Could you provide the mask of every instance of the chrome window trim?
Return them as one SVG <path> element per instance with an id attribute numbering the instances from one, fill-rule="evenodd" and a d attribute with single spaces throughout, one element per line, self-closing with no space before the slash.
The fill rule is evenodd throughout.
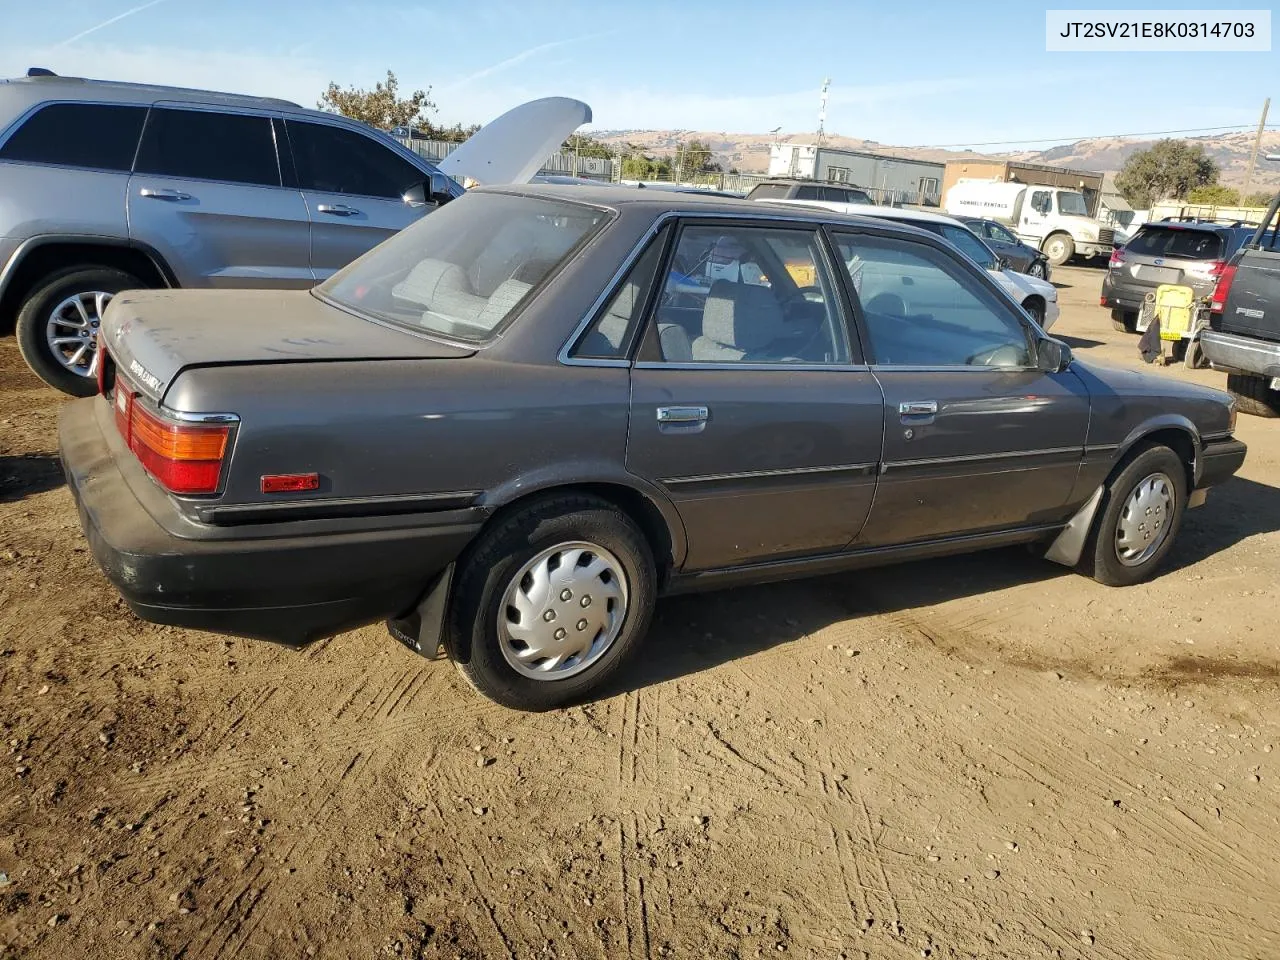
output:
<path id="1" fill-rule="evenodd" d="M 229 425 L 238 424 L 241 418 L 237 414 L 229 413 L 191 413 L 173 410 L 159 403 L 156 407 L 159 414 L 175 421 L 192 424 L 215 425 Z"/>
<path id="2" fill-rule="evenodd" d="M 1053 375 L 1035 366 L 991 366 L 960 364 L 956 365 L 911 365 L 871 364 L 869 368 L 878 373 L 902 372 L 907 373 L 945 373 L 968 372 L 990 374 L 994 372 L 1015 373 L 1040 373 L 1047 376 Z"/>

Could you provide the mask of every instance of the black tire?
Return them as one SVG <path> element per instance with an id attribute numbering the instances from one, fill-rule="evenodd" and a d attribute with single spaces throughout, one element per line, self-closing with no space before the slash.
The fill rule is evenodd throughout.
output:
<path id="1" fill-rule="evenodd" d="M 1189 369 L 1203 369 L 1209 367 L 1209 362 L 1205 357 L 1200 339 L 1198 337 L 1193 340 L 1187 342 L 1183 359 L 1185 366 Z"/>
<path id="2" fill-rule="evenodd" d="M 638 526 L 617 505 L 586 494 L 553 495 L 535 501 L 498 520 L 484 532 L 459 564 L 445 644 L 461 675 L 483 695 L 503 705 L 520 710 L 543 711 L 580 701 L 614 675 L 636 650 L 649 628 L 658 582 L 651 548 Z M 503 655 L 497 621 L 505 592 L 522 567 L 544 550 L 568 541 L 582 541 L 605 549 L 620 562 L 627 580 L 628 600 L 620 632 L 595 662 L 581 672 L 562 679 L 534 679 L 517 672 Z"/>
<path id="3" fill-rule="evenodd" d="M 1051 266 L 1056 267 L 1061 266 L 1069 261 L 1075 254 L 1074 240 L 1068 233 L 1058 232 L 1049 235 L 1040 249 L 1046 256 Z M 1057 249 L 1057 254 L 1051 253 L 1050 248 Z"/>
<path id="4" fill-rule="evenodd" d="M 1045 316 L 1045 305 L 1036 297 L 1032 297 L 1023 303 L 1023 309 L 1030 315 L 1037 325 L 1043 328 Z"/>
<path id="5" fill-rule="evenodd" d="M 49 386 L 73 396 L 91 396 L 97 392 L 96 378 L 74 373 L 55 357 L 47 336 L 48 323 L 55 308 L 66 299 L 79 293 L 100 292 L 115 294 L 125 290 L 146 287 L 145 283 L 133 275 L 113 268 L 88 265 L 77 265 L 53 273 L 41 280 L 24 299 L 17 316 L 16 333 L 21 354 L 32 371 Z"/>
<path id="6" fill-rule="evenodd" d="M 1245 374 L 1229 374 L 1227 378 L 1227 390 L 1235 399 L 1239 410 L 1244 413 L 1263 418 L 1275 418 L 1280 416 L 1280 392 L 1270 389 L 1268 378 Z"/>
<path id="7" fill-rule="evenodd" d="M 1132 333 L 1136 332 L 1136 327 L 1138 316 L 1136 312 L 1113 309 L 1111 313 L 1113 328 L 1119 332 Z"/>
<path id="8" fill-rule="evenodd" d="M 1187 466 L 1171 448 L 1153 443 L 1134 452 L 1126 464 L 1108 484 L 1095 525 L 1082 557 L 1080 571 L 1109 586 L 1128 586 L 1151 579 L 1174 543 L 1184 515 L 1188 498 Z M 1154 515 L 1147 523 L 1159 523 L 1164 538 L 1150 555 L 1131 565 L 1121 562 L 1117 545 L 1117 529 L 1130 498 L 1140 484 L 1156 474 L 1164 474 L 1172 488 L 1171 503 L 1165 515 Z"/>

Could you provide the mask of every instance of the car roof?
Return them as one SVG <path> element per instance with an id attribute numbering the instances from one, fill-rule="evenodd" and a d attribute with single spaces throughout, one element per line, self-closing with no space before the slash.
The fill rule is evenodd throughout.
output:
<path id="1" fill-rule="evenodd" d="M 28 77 L 0 79 L 0 96 L 5 102 L 18 101 L 21 113 L 27 107 L 50 100 L 149 104 L 158 101 L 175 101 L 227 106 L 238 106 L 312 114 L 321 112 L 307 109 L 294 102 L 282 99 L 189 88 L 74 77 L 40 75 Z"/>
<path id="2" fill-rule="evenodd" d="M 873 226 L 886 232 L 899 232 L 905 235 L 935 239 L 937 235 L 900 222 L 888 221 L 883 217 L 838 212 L 818 203 L 790 201 L 754 201 L 743 198 L 710 195 L 700 192 L 680 192 L 668 190 L 620 189 L 615 185 L 578 186 L 544 183 L 482 186 L 467 192 L 500 193 L 581 203 L 612 210 L 644 208 L 655 217 L 668 213 L 693 217 L 702 215 L 739 216 L 746 218 L 767 217 L 766 210 L 778 218 L 805 222 Z M 868 210 L 885 209 L 862 204 L 844 205 Z"/>
<path id="3" fill-rule="evenodd" d="M 838 214 L 861 218 L 873 218 L 879 220 L 914 221 L 964 226 L 962 222 L 955 217 L 902 207 L 890 207 L 871 204 L 841 203 L 830 201 L 786 200 L 768 200 L 759 202 L 781 205 L 818 208 L 831 210 L 831 204 L 836 203 L 843 209 Z"/>

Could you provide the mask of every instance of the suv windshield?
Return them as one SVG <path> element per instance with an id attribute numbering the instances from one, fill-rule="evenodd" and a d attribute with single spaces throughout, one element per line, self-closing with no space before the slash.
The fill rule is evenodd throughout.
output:
<path id="1" fill-rule="evenodd" d="M 1220 260 L 1224 253 L 1222 236 L 1216 231 L 1166 226 L 1143 226 L 1126 247 L 1126 252 L 1137 255 L 1202 260 Z"/>
<path id="2" fill-rule="evenodd" d="M 601 227 L 609 214 L 603 209 L 557 200 L 481 192 L 466 194 L 429 215 L 372 250 L 316 288 L 319 296 L 361 313 L 410 329 L 468 341 L 489 340 L 524 301 L 529 293 L 564 262 Z"/>
<path id="3" fill-rule="evenodd" d="M 1060 191 L 1056 194 L 1060 214 L 1068 215 L 1089 216 L 1083 195 L 1078 193 Z"/>

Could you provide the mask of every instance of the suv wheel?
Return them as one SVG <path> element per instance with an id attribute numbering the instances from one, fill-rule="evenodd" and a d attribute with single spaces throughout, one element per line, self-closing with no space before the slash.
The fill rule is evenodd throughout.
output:
<path id="1" fill-rule="evenodd" d="M 544 710 L 572 703 L 598 689 L 636 650 L 648 629 L 656 593 L 656 573 L 649 543 L 634 522 L 612 503 L 591 496 L 571 494 L 541 499 L 517 511 L 484 533 L 458 569 L 446 645 L 461 675 L 482 694 L 505 706 L 527 710 Z"/>
<path id="2" fill-rule="evenodd" d="M 1113 328 L 1119 332 L 1132 333 L 1136 331 L 1138 316 L 1136 312 L 1117 309 L 1112 309 L 1111 314 Z"/>
<path id="3" fill-rule="evenodd" d="M 1065 233 L 1054 233 L 1047 238 L 1042 249 L 1052 266 L 1061 266 L 1071 259 L 1075 252 L 1074 242 L 1071 236 Z"/>
<path id="4" fill-rule="evenodd" d="M 1173 450 L 1163 445 L 1152 445 L 1138 452 L 1108 486 L 1103 508 L 1085 555 L 1088 572 L 1100 583 L 1111 586 L 1127 586 L 1150 579 L 1171 548 L 1181 523 L 1188 497 L 1186 466 Z"/>
<path id="5" fill-rule="evenodd" d="M 1235 398 L 1239 410 L 1250 415 L 1266 418 L 1275 418 L 1280 416 L 1280 392 L 1270 389 L 1268 378 L 1245 374 L 1229 374 L 1227 378 L 1227 390 Z"/>
<path id="6" fill-rule="evenodd" d="M 98 335 L 103 312 L 112 298 L 121 291 L 145 287 L 145 283 L 128 273 L 108 267 L 76 266 L 52 274 L 39 283 L 24 300 L 17 316 L 16 331 L 21 354 L 30 368 L 47 384 L 65 393 L 77 396 L 90 396 L 97 392 Z"/>

